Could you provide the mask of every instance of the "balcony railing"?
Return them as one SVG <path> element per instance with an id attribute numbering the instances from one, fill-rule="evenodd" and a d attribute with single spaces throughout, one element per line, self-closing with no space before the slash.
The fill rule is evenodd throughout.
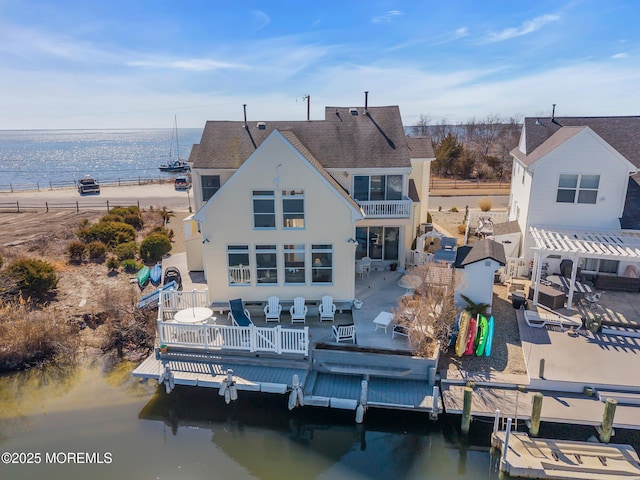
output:
<path id="1" fill-rule="evenodd" d="M 412 201 L 406 198 L 401 200 L 377 200 L 369 201 L 355 200 L 361 207 L 367 218 L 410 218 Z"/>

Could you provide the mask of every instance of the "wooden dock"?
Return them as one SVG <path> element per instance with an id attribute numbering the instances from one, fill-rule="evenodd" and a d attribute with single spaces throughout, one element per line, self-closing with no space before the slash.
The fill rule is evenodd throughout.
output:
<path id="1" fill-rule="evenodd" d="M 512 477 L 547 479 L 596 479 L 601 480 L 631 478 L 640 478 L 640 465 L 638 456 L 634 449 L 628 445 L 607 444 L 531 438 L 526 433 L 510 432 L 506 454 L 503 449 L 506 435 L 505 430 L 492 434 L 492 446 L 502 451 L 500 469 Z"/>

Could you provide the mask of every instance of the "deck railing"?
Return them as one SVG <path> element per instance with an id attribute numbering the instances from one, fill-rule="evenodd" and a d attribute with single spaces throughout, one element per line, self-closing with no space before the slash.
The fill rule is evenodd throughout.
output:
<path id="1" fill-rule="evenodd" d="M 208 350 L 231 350 L 253 352 L 269 352 L 279 354 L 287 353 L 308 356 L 309 340 L 308 326 L 301 329 L 290 329 L 279 326 L 273 327 L 258 327 L 254 325 L 246 327 L 204 324 L 200 325 L 182 324 L 158 320 L 158 333 L 160 343 L 170 346 L 179 346 L 201 348 Z"/>
<path id="2" fill-rule="evenodd" d="M 355 200 L 364 212 L 366 217 L 371 218 L 409 218 L 411 215 L 411 207 L 412 201 L 409 199 L 404 199 L 400 200 L 381 200 L 367 201 Z"/>
<path id="3" fill-rule="evenodd" d="M 208 290 L 179 291 L 172 290 L 160 292 L 161 297 L 159 313 L 174 313 L 179 310 L 194 307 L 209 307 Z"/>

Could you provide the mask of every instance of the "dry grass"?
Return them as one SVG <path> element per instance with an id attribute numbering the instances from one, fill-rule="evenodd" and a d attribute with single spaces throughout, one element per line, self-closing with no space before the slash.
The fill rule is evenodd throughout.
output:
<path id="1" fill-rule="evenodd" d="M 457 228 L 458 234 L 463 235 L 465 234 L 466 230 L 466 224 L 464 223 L 460 223 Z"/>
<path id="2" fill-rule="evenodd" d="M 0 345 L 0 371 L 22 369 L 51 360 L 58 358 L 73 358 L 77 347 L 76 332 L 74 328 L 51 308 L 39 310 L 31 309 L 28 303 L 23 301 L 0 304 L 0 337 L 2 341 Z"/>
<path id="3" fill-rule="evenodd" d="M 483 198 L 478 200 L 478 204 L 481 211 L 486 212 L 487 212 L 491 211 L 492 207 L 492 199 L 490 198 Z"/>

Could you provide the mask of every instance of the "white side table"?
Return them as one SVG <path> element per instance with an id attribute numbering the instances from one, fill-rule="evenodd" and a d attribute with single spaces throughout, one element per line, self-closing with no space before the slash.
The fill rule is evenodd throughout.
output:
<path id="1" fill-rule="evenodd" d="M 379 313 L 373 321 L 375 325 L 376 329 L 383 328 L 386 335 L 387 332 L 387 328 L 393 319 L 393 314 L 390 312 L 386 312 L 384 311 Z"/>

